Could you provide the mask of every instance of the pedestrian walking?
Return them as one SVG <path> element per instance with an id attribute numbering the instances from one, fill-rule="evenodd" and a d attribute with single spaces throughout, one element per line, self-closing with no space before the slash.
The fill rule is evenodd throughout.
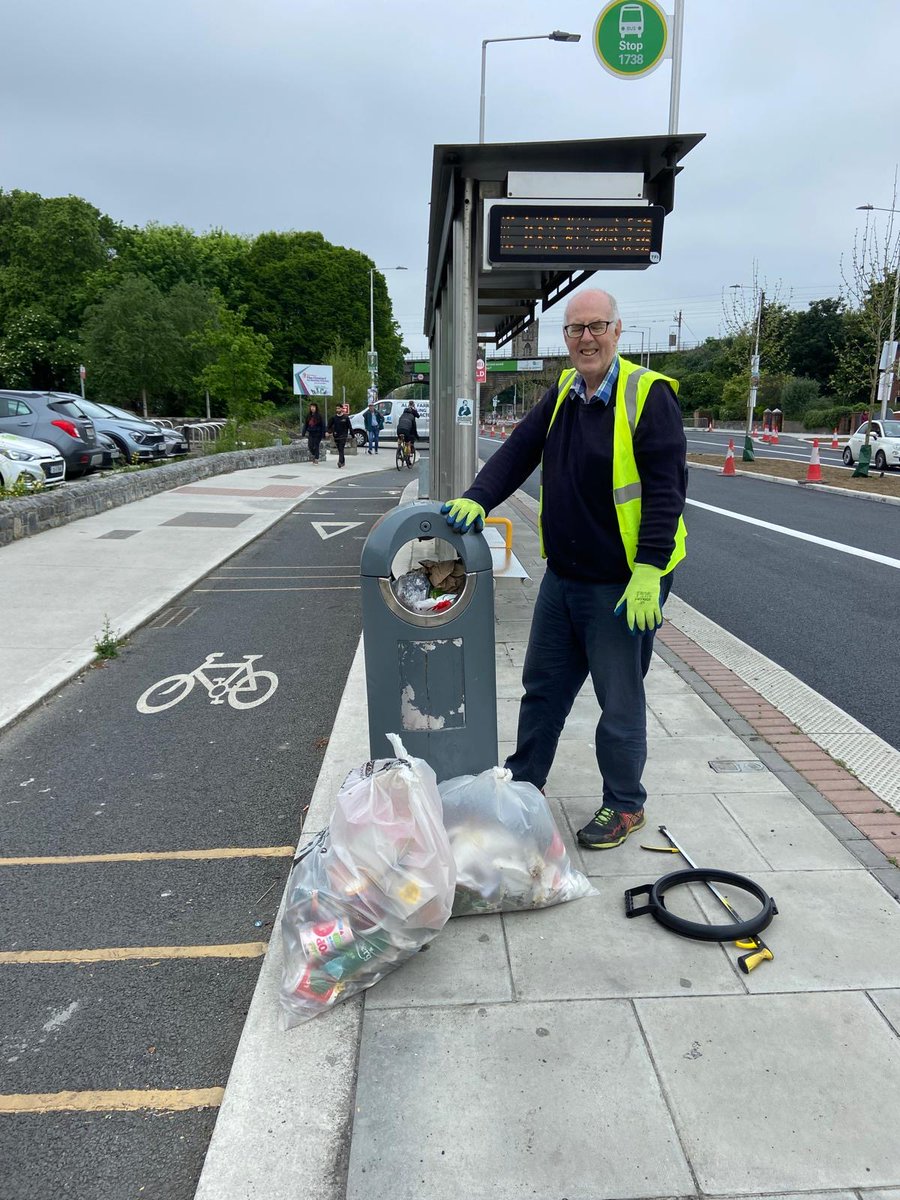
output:
<path id="1" fill-rule="evenodd" d="M 309 409 L 300 436 L 306 436 L 308 441 L 308 447 L 312 463 L 317 465 L 319 463 L 320 445 L 325 432 L 324 420 L 316 402 L 310 402 Z"/>
<path id="2" fill-rule="evenodd" d="M 364 419 L 364 424 L 368 437 L 368 446 L 367 453 L 378 453 L 378 445 L 380 432 L 384 424 L 384 416 L 375 407 L 374 400 L 369 400 Z"/>
<path id="3" fill-rule="evenodd" d="M 339 406 L 330 421 L 328 428 L 334 440 L 338 453 L 338 468 L 345 467 L 345 448 L 347 439 L 351 432 L 351 423 L 349 413 L 349 405 Z"/>
<path id="4" fill-rule="evenodd" d="M 541 550 L 548 563 L 536 602 L 524 669 L 516 748 L 506 762 L 515 779 L 545 785 L 568 713 L 589 673 L 601 711 L 595 734 L 596 756 L 602 780 L 601 802 L 592 819 L 577 834 L 582 846 L 593 849 L 615 848 L 644 823 L 645 787 L 640 783 L 647 755 L 644 679 L 650 664 L 654 635 L 671 587 L 673 569 L 685 554 L 686 443 L 675 381 L 620 357 L 616 351 L 622 327 L 614 297 L 592 288 L 573 295 L 567 306 L 563 329 L 571 364 L 518 425 L 515 437 L 501 445 L 462 496 L 442 506 L 449 524 L 462 533 L 482 527 L 485 515 L 512 494 L 539 465 L 542 473 L 542 495 L 538 518 Z"/>

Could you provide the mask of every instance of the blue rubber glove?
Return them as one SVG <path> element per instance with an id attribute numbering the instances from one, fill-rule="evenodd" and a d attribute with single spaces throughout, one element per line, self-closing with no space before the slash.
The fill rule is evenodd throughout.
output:
<path id="1" fill-rule="evenodd" d="M 663 624 L 660 599 L 660 582 L 664 572 L 647 564 L 635 563 L 631 578 L 614 611 L 616 616 L 620 615 L 624 609 L 628 626 L 631 633 L 636 634 L 654 630 Z"/>
<path id="2" fill-rule="evenodd" d="M 457 532 L 464 534 L 474 528 L 475 533 L 483 530 L 486 513 L 482 506 L 476 502 L 465 498 L 458 498 L 443 504 L 440 511 L 446 516 L 447 523 Z"/>

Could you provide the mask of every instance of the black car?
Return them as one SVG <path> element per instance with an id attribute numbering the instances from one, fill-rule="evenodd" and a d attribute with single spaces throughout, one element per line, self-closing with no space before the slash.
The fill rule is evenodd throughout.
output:
<path id="1" fill-rule="evenodd" d="M 104 453 L 97 441 L 93 423 L 78 405 L 79 398 L 73 394 L 48 391 L 0 390 L 0 432 L 15 434 L 47 443 L 57 448 L 65 459 L 67 479 L 75 478 L 102 465 Z"/>

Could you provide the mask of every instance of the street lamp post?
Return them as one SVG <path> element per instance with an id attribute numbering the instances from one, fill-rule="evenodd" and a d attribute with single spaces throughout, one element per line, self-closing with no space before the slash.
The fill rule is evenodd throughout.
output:
<path id="1" fill-rule="evenodd" d="M 888 402 L 892 396 L 895 377 L 895 366 L 894 339 L 898 306 L 898 287 L 900 287 L 900 262 L 897 262 L 894 269 L 895 278 L 891 321 L 888 345 L 888 353 L 889 361 L 885 368 L 888 375 L 887 386 L 883 388 L 880 415 L 882 421 L 886 419 Z M 893 208 L 882 208 L 869 204 L 857 207 L 859 210 L 898 213 L 900 210 Z M 880 365 L 881 352 L 879 347 L 879 371 Z M 869 431 L 867 428 L 866 444 L 868 444 L 868 435 Z"/>
<path id="2" fill-rule="evenodd" d="M 640 364 L 642 367 L 644 364 L 644 345 L 645 329 L 638 327 L 629 327 L 623 328 L 622 332 L 639 332 L 641 337 Z"/>
<path id="3" fill-rule="evenodd" d="M 755 461 L 753 450 L 752 435 L 753 421 L 759 378 L 760 363 L 759 344 L 761 322 L 764 303 L 764 291 L 760 288 L 758 305 L 756 306 L 754 346 L 751 358 L 750 383 L 748 399 L 747 423 L 742 457 L 742 461 L 749 462 Z M 744 288 L 742 284 L 732 284 L 732 288 Z"/>
<path id="4" fill-rule="evenodd" d="M 480 107 L 479 132 L 479 143 L 484 143 L 485 113 L 485 85 L 486 63 L 486 48 L 489 43 L 531 40 L 548 40 L 575 43 L 579 42 L 582 35 L 556 30 L 546 35 L 534 35 L 499 38 L 491 38 L 482 40 Z"/>
<path id="5" fill-rule="evenodd" d="M 370 267 L 370 349 L 368 357 L 370 380 L 369 398 L 375 398 L 378 371 L 377 356 L 375 349 L 374 326 L 374 274 L 376 270 L 383 272 L 389 270 L 407 270 L 406 266 L 397 266 L 384 268 Z"/>

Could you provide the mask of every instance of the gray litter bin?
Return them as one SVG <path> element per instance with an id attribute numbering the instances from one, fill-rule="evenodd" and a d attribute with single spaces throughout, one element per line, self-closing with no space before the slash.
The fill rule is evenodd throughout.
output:
<path id="1" fill-rule="evenodd" d="M 386 733 L 399 733 L 408 751 L 430 763 L 440 782 L 460 774 L 475 774 L 497 764 L 497 716 L 492 557 L 482 534 L 457 534 L 449 528 L 437 502 L 420 501 L 390 510 L 373 527 L 365 543 L 361 560 L 362 608 L 369 723 L 370 753 L 375 758 L 393 754 Z M 465 583 L 455 602 L 442 613 L 413 612 L 397 598 L 391 586 L 391 567 L 397 553 L 407 543 L 438 537 L 450 545 L 465 567 Z"/>

